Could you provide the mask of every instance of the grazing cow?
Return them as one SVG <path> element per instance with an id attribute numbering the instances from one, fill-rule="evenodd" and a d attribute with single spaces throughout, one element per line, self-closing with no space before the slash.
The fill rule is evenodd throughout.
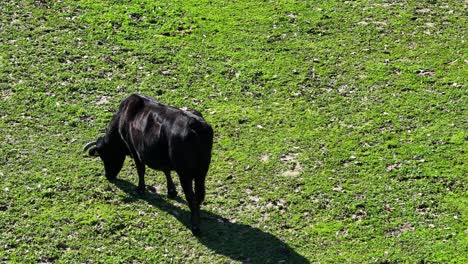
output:
<path id="1" fill-rule="evenodd" d="M 192 232 L 199 235 L 200 213 L 200 206 L 205 196 L 205 179 L 210 163 L 213 138 L 213 130 L 198 111 L 181 109 L 159 103 L 148 97 L 134 94 L 122 101 L 107 130 L 106 134 L 96 140 L 85 145 L 83 151 L 89 150 L 89 156 L 98 156 L 103 160 L 106 179 L 112 180 L 116 178 L 122 167 L 126 156 L 131 156 L 135 162 L 139 178 L 137 192 L 141 194 L 145 193 L 145 183 L 144 179 L 145 165 L 153 169 L 163 171 L 166 175 L 168 196 L 173 197 L 177 196 L 176 188 L 171 178 L 170 171 L 175 170 L 178 175 L 191 212 Z"/>

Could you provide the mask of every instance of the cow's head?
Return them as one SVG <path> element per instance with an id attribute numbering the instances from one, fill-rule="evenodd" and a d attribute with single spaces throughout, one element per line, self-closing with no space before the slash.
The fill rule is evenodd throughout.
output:
<path id="1" fill-rule="evenodd" d="M 107 135 L 103 137 L 99 137 L 96 141 L 89 142 L 84 146 L 83 151 L 89 150 L 88 152 L 89 156 L 95 157 L 99 156 L 104 163 L 105 175 L 107 179 L 111 180 L 116 178 L 122 167 L 125 159 L 125 152 L 123 149 L 120 141 L 115 141 L 111 140 Z"/>

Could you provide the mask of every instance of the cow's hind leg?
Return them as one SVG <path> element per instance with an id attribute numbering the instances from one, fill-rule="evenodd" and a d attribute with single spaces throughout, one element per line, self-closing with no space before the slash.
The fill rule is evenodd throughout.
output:
<path id="1" fill-rule="evenodd" d="M 135 160 L 135 162 L 138 174 L 139 179 L 137 188 L 136 189 L 137 193 L 141 195 L 143 195 L 145 192 L 145 182 L 144 178 L 145 172 L 145 166 L 142 162 Z"/>
<path id="2" fill-rule="evenodd" d="M 177 197 L 177 193 L 175 185 L 173 181 L 169 170 L 165 171 L 164 170 L 165 177 L 166 175 L 167 184 L 167 188 L 168 196 L 169 198 L 173 198 Z"/>
<path id="3" fill-rule="evenodd" d="M 200 207 L 205 197 L 205 175 L 199 175 L 199 176 L 195 178 L 195 198 L 198 205 Z"/>
<path id="4" fill-rule="evenodd" d="M 200 211 L 201 205 L 204 200 L 205 196 L 205 175 L 207 174 L 200 174 L 202 175 L 197 175 L 195 178 L 195 194 L 194 201 L 195 205 L 194 205 L 196 212 L 196 220 L 198 224 L 197 227 L 199 226 L 201 216 L 200 215 Z M 196 234 L 197 230 L 193 233 Z M 200 232 L 198 229 L 198 233 Z"/>
<path id="5" fill-rule="evenodd" d="M 196 200 L 194 192 L 193 193 L 192 181 L 191 177 L 189 177 L 182 175 L 180 178 L 181 184 L 188 204 L 191 212 L 191 216 L 192 232 L 195 236 L 200 234 L 200 208 L 199 204 Z"/>

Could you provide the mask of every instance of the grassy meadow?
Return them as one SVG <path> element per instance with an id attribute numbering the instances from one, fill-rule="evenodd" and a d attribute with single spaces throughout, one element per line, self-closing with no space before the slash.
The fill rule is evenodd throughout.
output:
<path id="1" fill-rule="evenodd" d="M 467 2 L 463 0 L 401 0 L 313 1 L 285 0 L 271 1 L 151 0 L 127 1 L 77 0 L 2 0 L 0 8 L 0 262 L 13 263 L 404 263 L 468 263 L 468 183 L 467 162 L 468 138 L 467 46 L 465 38 L 467 25 Z M 136 195 L 137 174 L 133 163 L 128 157 L 116 183 L 105 180 L 101 160 L 87 157 L 81 150 L 83 145 L 101 135 L 121 100 L 133 93 L 149 95 L 166 104 L 197 109 L 214 128 L 215 136 L 212 161 L 208 177 L 206 202 L 202 207 L 202 235 L 196 238 L 190 231 L 189 211 L 177 180 L 179 199 L 168 199 L 163 173 L 147 169 L 146 184 L 154 187 L 143 196 Z"/>

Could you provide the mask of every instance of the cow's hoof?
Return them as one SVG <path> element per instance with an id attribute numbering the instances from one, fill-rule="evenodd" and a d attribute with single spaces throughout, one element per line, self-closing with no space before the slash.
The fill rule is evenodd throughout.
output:
<path id="1" fill-rule="evenodd" d="M 108 178 L 107 180 L 111 183 L 113 183 L 117 182 L 117 178 Z"/>
<path id="2" fill-rule="evenodd" d="M 175 189 L 169 189 L 168 192 L 168 197 L 172 199 L 176 198 L 178 193 L 177 192 Z"/>
<path id="3" fill-rule="evenodd" d="M 153 193 L 156 193 L 157 191 L 155 187 L 153 186 L 149 186 L 147 187 L 148 191 L 149 191 Z"/>
<path id="4" fill-rule="evenodd" d="M 138 195 L 144 195 L 145 193 L 145 188 L 143 187 L 144 188 L 137 187 L 135 190 Z"/>
<path id="5" fill-rule="evenodd" d="M 114 182 L 117 178 L 117 176 L 111 176 L 105 175 L 106 179 L 111 182 Z"/>
<path id="6" fill-rule="evenodd" d="M 196 236 L 200 236 L 201 235 L 201 231 L 199 227 L 192 227 L 192 234 Z"/>

